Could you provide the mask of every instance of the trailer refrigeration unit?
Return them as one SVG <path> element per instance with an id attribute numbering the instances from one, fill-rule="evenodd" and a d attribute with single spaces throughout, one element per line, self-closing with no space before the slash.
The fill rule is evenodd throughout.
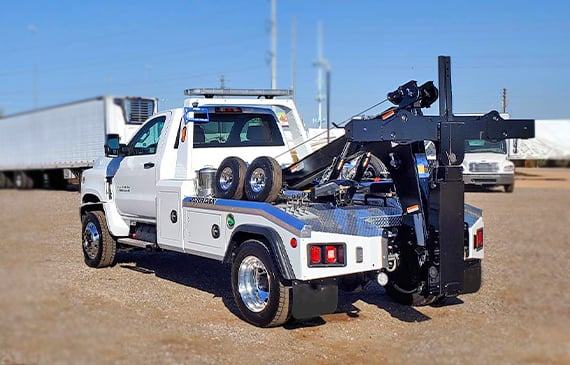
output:
<path id="1" fill-rule="evenodd" d="M 141 248 L 172 251 L 201 256 L 231 265 L 230 281 L 235 302 L 243 319 L 257 326 L 266 327 L 282 325 L 291 318 L 302 319 L 334 312 L 337 308 L 339 290 L 351 290 L 375 280 L 398 302 L 415 305 L 425 305 L 442 299 L 477 292 L 481 285 L 484 242 L 482 211 L 465 203 L 461 167 L 466 139 L 497 140 L 509 138 L 533 138 L 534 120 L 505 120 L 495 111 L 476 117 L 455 117 L 452 111 L 450 59 L 442 56 L 439 61 L 440 115 L 424 117 L 422 110 L 438 100 L 438 90 L 431 81 L 421 85 L 412 80 L 387 95 L 395 106 L 376 116 L 355 118 L 346 123 L 344 136 L 296 161 L 288 150 L 282 129 L 271 104 L 273 99 L 287 94 L 277 90 L 260 90 L 257 96 L 266 100 L 252 105 L 228 96 L 254 95 L 253 90 L 227 90 L 187 89 L 184 107 L 161 112 L 146 122 L 127 145 L 121 145 L 116 136 L 109 136 L 106 156 L 84 174 L 81 195 L 82 246 L 85 264 L 97 268 L 112 266 L 117 262 L 117 249 Z M 381 160 L 390 177 L 368 180 L 365 173 L 374 158 Z M 433 141 L 436 159 L 427 161 L 424 141 Z M 346 171 L 346 161 L 351 161 L 351 171 Z"/>
<path id="2" fill-rule="evenodd" d="M 142 123 L 157 111 L 157 98 L 102 96 L 94 98 L 11 115 L 0 118 L 0 188 L 14 188 L 25 189 L 43 186 L 46 179 L 53 188 L 65 188 L 68 179 L 77 179 L 84 169 L 92 167 L 96 159 L 104 155 L 104 146 L 107 134 L 118 134 L 122 141 L 128 141 L 139 128 Z"/>

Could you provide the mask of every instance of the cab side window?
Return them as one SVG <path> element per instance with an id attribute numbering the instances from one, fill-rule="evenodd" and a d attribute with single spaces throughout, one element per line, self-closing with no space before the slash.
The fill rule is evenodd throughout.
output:
<path id="1" fill-rule="evenodd" d="M 132 150 L 134 155 L 144 155 L 155 154 L 157 149 L 159 138 L 167 116 L 161 116 L 147 122 L 143 127 L 134 137 L 131 141 L 129 145 Z"/>

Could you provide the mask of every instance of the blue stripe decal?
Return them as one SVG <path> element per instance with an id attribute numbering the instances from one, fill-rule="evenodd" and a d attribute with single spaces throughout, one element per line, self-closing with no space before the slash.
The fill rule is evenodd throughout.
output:
<path id="1" fill-rule="evenodd" d="M 275 207 L 269 203 L 246 201 L 226 199 L 217 199 L 216 205 L 221 206 L 233 207 L 247 209 L 257 210 L 261 210 L 273 216 L 277 219 L 301 231 L 305 225 L 304 222 L 292 216 L 285 212 L 281 209 Z"/>
<path id="2" fill-rule="evenodd" d="M 222 207 L 242 209 L 251 211 L 251 214 L 255 214 L 255 211 L 262 211 L 282 222 L 298 230 L 302 230 L 305 225 L 304 222 L 292 216 L 281 209 L 275 207 L 269 203 L 237 200 L 213 198 L 191 197 L 187 197 L 183 199 L 183 204 L 185 207 L 189 203 L 211 204 L 217 207 Z"/>

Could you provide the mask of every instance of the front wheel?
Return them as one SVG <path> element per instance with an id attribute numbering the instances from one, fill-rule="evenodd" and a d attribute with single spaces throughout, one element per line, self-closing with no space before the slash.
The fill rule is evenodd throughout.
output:
<path id="1" fill-rule="evenodd" d="M 512 184 L 508 184 L 504 185 L 504 191 L 507 193 L 512 193 L 514 190 L 514 183 Z"/>
<path id="2" fill-rule="evenodd" d="M 82 246 L 85 262 L 88 266 L 96 268 L 102 268 L 115 265 L 116 261 L 116 256 L 117 246 L 116 242 L 108 231 L 105 215 L 102 211 L 93 211 L 88 213 L 83 217 L 82 224 L 83 229 L 82 240 Z"/>
<path id="3" fill-rule="evenodd" d="M 266 245 L 259 241 L 251 239 L 239 246 L 237 253 L 232 264 L 232 271 L 231 276 L 233 296 L 237 306 L 243 318 L 250 323 L 259 327 L 273 327 L 282 325 L 288 321 L 291 315 L 291 287 L 284 284 L 277 271 L 276 266 Z"/>

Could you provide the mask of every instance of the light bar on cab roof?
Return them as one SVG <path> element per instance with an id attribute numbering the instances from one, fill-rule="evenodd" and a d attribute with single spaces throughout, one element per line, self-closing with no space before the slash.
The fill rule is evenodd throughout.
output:
<path id="1" fill-rule="evenodd" d="M 259 97 L 272 98 L 278 96 L 293 96 L 293 91 L 289 89 L 238 89 L 204 88 L 195 88 L 193 89 L 186 89 L 183 93 L 187 96 L 195 96 L 197 95 L 204 96 L 207 98 L 211 98 L 215 96 L 252 96 Z"/>

